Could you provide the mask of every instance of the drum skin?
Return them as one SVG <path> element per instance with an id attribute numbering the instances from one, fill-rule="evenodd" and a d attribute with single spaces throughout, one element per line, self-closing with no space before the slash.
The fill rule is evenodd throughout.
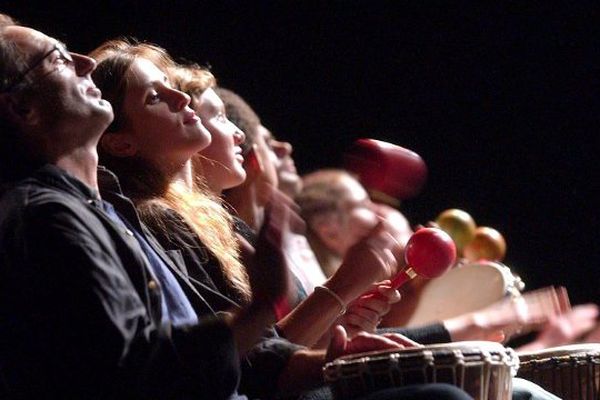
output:
<path id="1" fill-rule="evenodd" d="M 477 400 L 511 400 L 512 390 L 512 379 L 518 367 L 518 358 L 513 350 L 494 342 L 474 341 L 439 344 L 400 350 L 393 350 L 365 353 L 338 358 L 324 367 L 325 380 L 330 384 L 336 399 L 352 399 L 360 397 L 377 390 L 414 384 L 433 383 L 447 383 L 461 388 Z"/>
<path id="2" fill-rule="evenodd" d="M 579 344 L 550 348 L 539 351 L 518 353 L 521 360 L 521 366 L 518 372 L 518 376 L 533 382 L 539 385 L 550 392 L 566 400 L 600 400 L 600 343 L 589 343 L 587 344 Z"/>
<path id="3" fill-rule="evenodd" d="M 439 321 L 484 308 L 496 302 L 509 295 L 518 295 L 520 286 L 508 267 L 502 264 L 494 262 L 481 262 L 455 267 L 439 278 L 427 280 L 418 277 L 400 289 L 402 300 L 392 306 L 391 311 L 384 317 L 381 327 L 392 327 L 396 326 L 413 327 Z"/>

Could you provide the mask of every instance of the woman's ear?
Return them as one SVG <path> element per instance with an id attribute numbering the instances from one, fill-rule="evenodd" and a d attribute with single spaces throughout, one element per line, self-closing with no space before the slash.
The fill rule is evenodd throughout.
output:
<path id="1" fill-rule="evenodd" d="M 114 132 L 110 133 L 104 133 L 100 141 L 100 145 L 104 151 L 113 156 L 120 157 L 130 157 L 136 155 L 138 150 L 137 147 L 129 134 L 122 132 L 117 133 Z"/>

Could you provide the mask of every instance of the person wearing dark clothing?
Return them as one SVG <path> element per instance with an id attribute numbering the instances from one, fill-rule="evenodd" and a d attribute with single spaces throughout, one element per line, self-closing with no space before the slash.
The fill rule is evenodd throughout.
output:
<path id="1" fill-rule="evenodd" d="M 211 394 L 218 398 L 227 398 L 237 385 L 239 367 L 230 329 L 223 321 L 204 319 L 202 324 L 176 328 L 162 322 L 162 288 L 131 231 L 116 224 L 105 211 L 98 193 L 57 167 L 48 164 L 5 195 L 0 203 L 0 318 L 3 327 L 0 345 L 3 373 L 10 393 L 22 398 L 84 396 L 88 398 L 119 397 L 169 398 L 185 393 Z"/>
<path id="2" fill-rule="evenodd" d="M 167 287 L 150 264 L 134 232 L 123 226 L 121 218 L 106 212 L 111 208 L 98 194 L 96 144 L 113 117 L 110 104 L 102 100 L 89 75 L 96 65 L 91 58 L 67 51 L 63 44 L 35 30 L 20 26 L 3 14 L 0 19 L 0 181 L 2 189 L 0 208 L 0 365 L 3 398 L 139 398 L 166 399 L 181 398 L 228 399 L 234 394 L 239 378 L 239 359 L 231 328 L 223 319 L 205 318 L 194 326 L 183 322 L 173 327 L 172 320 L 163 318 L 164 312 L 178 310 L 164 296 L 166 288 L 177 298 L 177 285 Z M 195 315 L 184 305 L 186 319 Z M 166 266 L 170 261 L 165 257 L 160 257 Z"/>

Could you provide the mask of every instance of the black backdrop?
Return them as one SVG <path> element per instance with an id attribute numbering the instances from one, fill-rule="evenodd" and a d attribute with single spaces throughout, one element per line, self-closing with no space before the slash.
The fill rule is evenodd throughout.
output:
<path id="1" fill-rule="evenodd" d="M 431 175 L 421 196 L 403 203 L 403 211 L 414 224 L 430 220 L 445 208 L 458 207 L 470 212 L 479 224 L 495 227 L 505 235 L 508 245 L 507 263 L 520 273 L 530 289 L 556 283 L 566 285 L 574 302 L 598 301 L 599 266 L 597 173 L 596 156 L 600 148 L 598 115 L 600 90 L 600 12 L 585 2 L 554 8 L 535 3 L 513 2 L 483 7 L 478 2 L 466 3 L 453 2 L 398 4 L 394 1 L 280 2 L 267 5 L 263 2 L 154 2 L 66 1 L 43 4 L 22 0 L 0 2 L 0 10 L 67 42 L 73 51 L 88 52 L 105 39 L 127 35 L 164 45 L 173 55 L 210 65 L 222 85 L 238 91 L 253 105 L 269 128 L 278 136 L 294 144 L 296 160 L 301 173 L 327 166 L 339 166 L 341 151 L 357 137 L 377 137 L 416 150 L 426 160 Z"/>

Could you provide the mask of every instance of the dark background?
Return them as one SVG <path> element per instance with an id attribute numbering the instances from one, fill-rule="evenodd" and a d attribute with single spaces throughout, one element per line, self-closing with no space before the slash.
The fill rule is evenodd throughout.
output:
<path id="1" fill-rule="evenodd" d="M 426 161 L 431 175 L 421 196 L 403 203 L 403 210 L 413 223 L 425 223 L 446 208 L 463 208 L 481 225 L 493 226 L 504 234 L 508 244 L 507 264 L 520 273 L 530 289 L 552 284 L 567 285 L 574 303 L 597 301 L 600 257 L 596 154 L 600 148 L 598 112 L 600 104 L 600 12 L 585 1 L 553 8 L 542 3 L 510 2 L 484 7 L 475 2 L 408 3 L 372 1 L 305 2 L 293 1 L 268 4 L 261 2 L 113 2 L 71 1 L 42 3 L 22 1 L 0 3 L 0 9 L 25 23 L 66 41 L 72 50 L 86 53 L 106 39 L 126 35 L 159 43 L 174 55 L 210 65 L 221 84 L 238 92 L 250 102 L 274 134 L 294 144 L 296 162 L 302 174 L 324 166 L 339 166 L 342 150 L 358 137 L 373 137 L 391 141 L 418 152 Z"/>

